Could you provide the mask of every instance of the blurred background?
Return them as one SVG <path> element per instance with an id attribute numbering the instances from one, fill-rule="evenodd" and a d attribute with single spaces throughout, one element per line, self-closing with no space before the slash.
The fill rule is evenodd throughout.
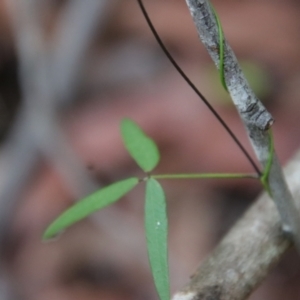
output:
<path id="1" fill-rule="evenodd" d="M 135 0 L 0 0 L 0 7 L 0 234 L 1 272 L 0 299 L 43 300 L 93 299 L 122 300 L 157 299 L 148 264 L 143 227 L 143 186 L 141 185 L 118 203 L 73 226 L 55 240 L 47 243 L 41 241 L 41 235 L 51 221 L 74 202 L 103 186 L 132 175 L 142 176 L 122 145 L 119 129 L 120 120 L 125 117 L 133 118 L 158 144 L 163 157 L 155 173 L 232 172 L 253 172 L 251 166 L 217 121 L 176 72 L 158 46 L 148 28 Z M 276 150 L 283 164 L 288 160 L 300 144 L 299 120 L 300 106 L 300 37 L 300 2 L 295 0 L 276 1 L 214 0 L 227 39 L 234 50 L 253 88 L 276 119 L 274 127 Z M 261 189 L 260 185 L 250 180 L 164 180 L 163 185 L 167 194 L 170 229 L 169 237 L 171 288 L 173 292 L 184 285 L 200 263 L 250 204 Z M 252 153 L 243 127 L 233 106 L 222 88 L 215 68 L 199 40 L 184 0 L 145 0 L 145 5 L 163 41 L 186 73 L 224 118 L 245 146 Z M 250 299 L 300 299 L 300 266 L 298 257 L 292 250 Z"/>

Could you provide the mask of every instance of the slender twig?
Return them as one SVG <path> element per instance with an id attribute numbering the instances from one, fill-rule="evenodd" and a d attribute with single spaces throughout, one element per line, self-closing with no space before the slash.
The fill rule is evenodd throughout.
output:
<path id="1" fill-rule="evenodd" d="M 2 149 L 1 172 L 2 178 L 0 192 L 1 205 L 0 232 L 0 241 L 5 234 L 15 207 L 20 199 L 21 193 L 37 166 L 42 156 L 53 162 L 65 179 L 67 184 L 72 190 L 76 199 L 97 188 L 97 184 L 93 182 L 86 170 L 68 144 L 60 128 L 58 114 L 62 106 L 69 102 L 77 82 L 79 66 L 81 66 L 83 54 L 85 52 L 96 26 L 102 17 L 106 19 L 105 11 L 111 1 L 98 1 L 97 6 L 94 0 L 85 1 L 85 6 L 71 0 L 66 9 L 72 10 L 67 21 L 60 22 L 57 29 L 59 36 L 58 40 L 65 40 L 65 43 L 59 43 L 52 48 L 56 50 L 52 53 L 45 43 L 41 17 L 44 3 L 37 0 L 12 1 L 6 0 L 13 22 L 13 29 L 20 66 L 19 70 L 20 82 L 22 89 L 23 104 L 9 137 Z M 65 78 L 59 77 L 63 82 L 59 82 L 54 77 L 62 72 L 61 68 L 63 68 Z M 93 14 L 86 21 L 86 13 L 91 9 L 88 5 L 92 5 Z M 72 57 L 67 63 L 61 61 L 68 56 Z M 85 33 L 84 40 L 75 33 Z M 72 46 L 67 53 L 67 42 Z M 72 92 L 63 92 L 72 87 Z M 81 16 L 78 20 L 75 16 Z M 85 45 L 80 44 L 85 41 Z"/>
<path id="2" fill-rule="evenodd" d="M 268 130 L 273 123 L 273 118 L 253 92 L 245 78 L 234 54 L 224 37 L 224 73 L 226 86 L 245 126 L 251 143 L 258 159 L 264 167 L 267 165 L 270 154 L 270 142 Z M 270 191 L 279 211 L 282 221 L 284 231 L 292 235 L 299 251 L 300 251 L 300 219 L 290 192 L 289 191 L 282 173 L 282 170 L 275 153 L 273 159 L 268 178 Z M 217 67 L 219 68 L 220 54 L 219 26 L 208 0 L 186 0 L 189 9 L 197 29 L 200 38 Z"/>
<path id="3" fill-rule="evenodd" d="M 53 42 L 54 46 L 51 59 L 52 63 L 51 69 L 53 73 L 51 77 L 54 82 L 53 87 L 60 98 L 60 102 L 65 105 L 69 104 L 76 89 L 76 85 L 80 76 L 80 70 L 85 62 L 84 55 L 90 45 L 92 38 L 96 31 L 98 36 L 105 30 L 105 24 L 111 15 L 110 13 L 117 2 L 116 0 L 74 0 L 68 2 L 61 15 L 57 26 L 58 30 Z"/>
<path id="4" fill-rule="evenodd" d="M 209 257 L 202 263 L 187 285 L 173 296 L 172 300 L 193 300 L 197 299 L 232 300 L 245 300 L 265 278 L 271 269 L 283 256 L 292 244 L 291 240 L 282 230 L 280 217 L 274 204 L 270 199 L 266 191 L 252 206 L 240 220 L 232 228 Z M 300 207 L 300 187 L 299 183 L 300 173 L 300 151 L 290 162 L 285 170 L 286 178 L 297 205 L 298 210 Z"/>
<path id="5" fill-rule="evenodd" d="M 15 124 L 14 131 L 16 132 L 15 137 L 19 136 L 19 140 L 14 140 L 13 144 L 9 138 L 4 149 L 11 151 L 9 146 L 10 144 L 21 152 L 24 150 L 24 141 L 17 132 L 24 131 L 25 136 L 30 140 L 29 149 L 26 150 L 33 153 L 37 152 L 45 155 L 59 167 L 65 166 L 64 170 L 72 170 L 66 178 L 74 178 L 67 182 L 73 181 L 72 187 L 79 187 L 90 191 L 92 188 L 86 188 L 90 179 L 85 179 L 81 176 L 80 180 L 74 180 L 76 174 L 82 173 L 83 170 L 87 174 L 84 167 L 80 167 L 77 160 L 74 155 L 70 155 L 69 147 L 62 144 L 59 140 L 60 131 L 56 128 L 58 123 L 55 117 L 57 112 L 59 97 L 55 97 L 53 90 L 50 85 L 51 78 L 49 78 L 47 48 L 45 44 L 41 23 L 42 23 L 40 10 L 43 6 L 37 1 L 28 0 L 23 2 L 13 1 L 10 2 L 16 41 L 16 46 L 20 64 L 20 81 L 22 89 L 23 99 L 23 105 L 20 110 L 20 121 Z M 60 153 L 65 153 L 65 158 L 58 162 L 56 161 L 59 156 L 53 155 L 61 148 Z M 18 173 L 23 174 L 27 171 L 22 172 L 20 169 L 30 166 L 21 162 L 18 169 Z M 8 155 L 16 152 L 7 153 L 10 161 L 14 161 L 16 157 Z M 29 177 L 30 172 L 21 180 L 26 181 Z M 10 172 L 16 172 L 16 169 L 10 169 Z M 12 186 L 8 182 L 6 186 Z M 6 200 L 1 197 L 2 202 Z M 4 190 L 3 194 L 8 194 Z M 13 177 L 8 176 L 8 179 Z"/>

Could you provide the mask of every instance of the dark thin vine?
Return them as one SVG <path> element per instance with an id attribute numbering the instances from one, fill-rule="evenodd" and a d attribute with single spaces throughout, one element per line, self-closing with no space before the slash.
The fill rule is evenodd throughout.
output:
<path id="1" fill-rule="evenodd" d="M 143 0 L 137 0 L 138 3 L 147 23 L 155 38 L 161 48 L 171 63 L 187 83 L 199 97 L 204 103 L 231 137 L 238 147 L 240 149 L 259 176 L 261 176 L 261 172 L 260 170 L 250 155 L 226 123 L 218 113 L 203 95 L 196 87 L 180 67 L 169 52 L 159 36 L 154 26 L 151 21 L 142 1 Z"/>

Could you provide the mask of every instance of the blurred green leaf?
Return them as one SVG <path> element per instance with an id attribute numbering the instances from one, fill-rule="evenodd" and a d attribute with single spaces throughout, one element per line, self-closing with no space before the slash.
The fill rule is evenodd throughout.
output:
<path id="1" fill-rule="evenodd" d="M 49 226 L 46 230 L 43 236 L 43 239 L 48 239 L 54 236 L 62 230 L 65 229 L 71 225 L 84 218 L 96 211 L 101 209 L 111 204 L 119 199 L 127 193 L 136 186 L 138 182 L 138 178 L 134 177 L 114 183 L 88 196 L 74 205 L 64 212 L 55 220 Z"/>
<path id="2" fill-rule="evenodd" d="M 143 171 L 148 172 L 152 171 L 156 166 L 159 162 L 160 156 L 158 148 L 154 141 L 146 135 L 140 127 L 133 121 L 129 119 L 123 119 L 121 125 L 121 132 L 124 143 L 126 148 L 132 157 Z"/>
<path id="3" fill-rule="evenodd" d="M 270 73 L 264 68 L 264 66 L 254 61 L 241 60 L 239 63 L 245 76 L 248 81 L 250 86 L 255 94 L 264 102 L 272 92 L 273 85 L 272 84 L 272 77 Z M 219 81 L 219 74 L 214 65 L 211 65 L 208 70 L 209 77 L 213 86 L 213 93 L 215 94 L 210 95 L 210 99 L 214 99 L 216 101 L 220 104 L 225 105 L 229 105 L 233 106 L 233 104 L 230 96 L 217 81 Z"/>
<path id="4" fill-rule="evenodd" d="M 145 224 L 147 245 L 149 260 L 151 267 L 152 273 L 157 291 L 161 300 L 169 300 L 170 298 L 169 278 L 168 255 L 167 239 L 168 237 L 168 224 L 166 208 L 166 204 L 164 192 L 160 184 L 155 179 L 151 178 L 146 182 L 146 192 L 145 215 Z"/>

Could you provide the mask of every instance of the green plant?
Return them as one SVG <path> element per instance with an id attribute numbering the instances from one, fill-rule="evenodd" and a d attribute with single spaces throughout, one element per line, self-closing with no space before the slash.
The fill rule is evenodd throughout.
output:
<path id="1" fill-rule="evenodd" d="M 129 119 L 124 119 L 121 123 L 121 133 L 125 147 L 138 166 L 145 172 L 145 177 L 141 178 L 133 177 L 117 182 L 108 186 L 85 198 L 67 210 L 55 220 L 45 231 L 43 238 L 48 239 L 80 220 L 86 217 L 94 212 L 107 206 L 119 200 L 140 183 L 145 183 L 146 187 L 145 192 L 145 230 L 146 234 L 148 255 L 153 277 L 157 291 L 161 300 L 166 300 L 170 299 L 169 285 L 168 256 L 168 223 L 165 193 L 158 179 L 180 179 L 223 178 L 227 179 L 234 178 L 246 178 L 259 179 L 267 192 L 271 195 L 268 180 L 269 174 L 273 159 L 274 147 L 272 135 L 269 130 L 270 146 L 269 153 L 267 162 L 263 171 L 261 172 L 225 123 L 202 95 L 190 81 L 170 55 L 161 41 L 149 19 L 142 5 L 142 1 L 138 1 L 149 25 L 161 46 L 175 67 L 188 83 L 211 110 L 238 145 L 253 166 L 256 171 L 255 174 L 218 173 L 174 174 L 152 174 L 160 159 L 160 154 L 157 146 L 153 140 L 145 134 L 141 128 L 133 121 Z M 225 90 L 227 89 L 224 73 L 224 52 L 223 41 L 224 39 L 221 24 L 215 12 L 214 13 L 217 21 L 219 34 L 219 52 L 220 58 L 219 65 L 220 79 Z"/>
<path id="2" fill-rule="evenodd" d="M 91 214 L 117 201 L 134 188 L 138 183 L 146 183 L 145 198 L 145 228 L 149 260 L 156 288 L 161 300 L 165 300 L 170 299 L 169 291 L 168 256 L 167 243 L 168 223 L 165 194 L 163 188 L 157 179 L 220 178 L 247 178 L 260 179 L 267 188 L 267 181 L 268 169 L 266 169 L 260 178 L 255 174 L 206 173 L 186 174 L 163 174 L 155 175 L 151 173 L 155 168 L 159 162 L 160 156 L 158 148 L 154 141 L 144 133 L 140 127 L 133 121 L 129 119 L 124 119 L 121 124 L 121 131 L 124 144 L 129 153 L 136 163 L 145 173 L 145 178 L 132 177 L 112 184 L 90 195 L 74 205 L 59 216 L 46 230 L 43 237 L 45 239 L 51 238 L 61 231 Z M 273 156 L 270 155 L 270 162 Z"/>

